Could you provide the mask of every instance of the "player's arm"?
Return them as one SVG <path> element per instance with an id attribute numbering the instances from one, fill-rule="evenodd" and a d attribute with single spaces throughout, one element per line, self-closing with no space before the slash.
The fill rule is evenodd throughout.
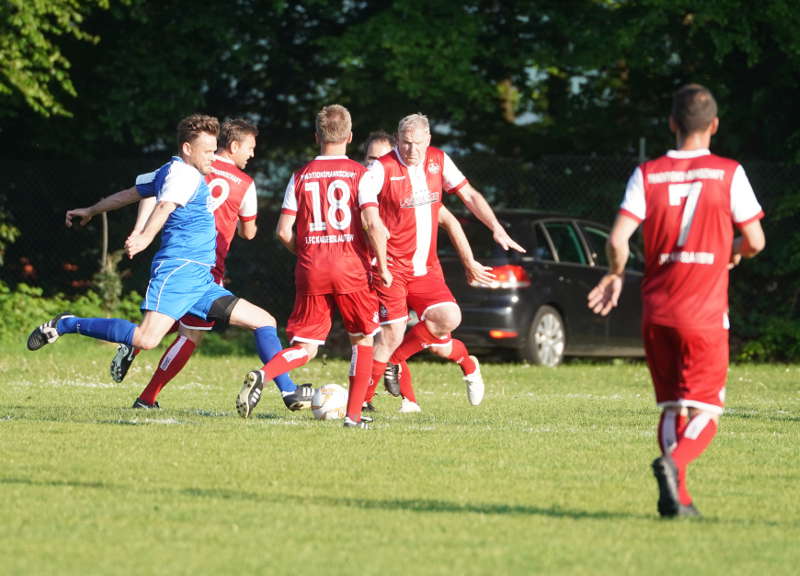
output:
<path id="1" fill-rule="evenodd" d="M 239 220 L 237 224 L 237 232 L 238 236 L 246 240 L 252 240 L 256 236 L 257 230 L 256 219 L 248 220 L 245 221 Z"/>
<path id="2" fill-rule="evenodd" d="M 238 236 L 246 240 L 252 240 L 255 236 L 257 232 L 257 228 L 256 219 L 258 207 L 257 195 L 254 182 L 251 182 L 244 195 L 239 210 L 239 220 L 237 223 L 237 232 Z"/>
<path id="3" fill-rule="evenodd" d="M 95 215 L 118 209 L 131 204 L 140 200 L 141 198 L 135 186 L 130 188 L 120 191 L 110 196 L 103 198 L 90 207 L 67 210 L 65 222 L 67 227 L 72 227 L 73 218 L 80 218 L 79 224 L 84 227 Z"/>
<path id="4" fill-rule="evenodd" d="M 606 244 L 606 252 L 609 265 L 609 271 L 589 293 L 587 299 L 587 305 L 593 312 L 604 316 L 608 315 L 613 308 L 617 306 L 622 289 L 625 267 L 630 254 L 629 241 L 639 225 L 639 221 L 621 212 L 617 216 Z"/>
<path id="5" fill-rule="evenodd" d="M 125 243 L 125 249 L 129 259 L 146 249 L 161 230 L 169 217 L 178 205 L 170 201 L 158 201 L 147 221 L 141 231 L 132 233 L 127 239 Z"/>
<path id="6" fill-rule="evenodd" d="M 492 268 L 484 266 L 475 260 L 471 247 L 461 225 L 458 220 L 446 207 L 442 206 L 439 212 L 439 224 L 447 233 L 460 258 L 465 271 L 466 277 L 469 284 L 475 284 L 488 285 L 496 276 L 491 272 Z"/>
<path id="7" fill-rule="evenodd" d="M 141 232 L 144 228 L 157 203 L 157 199 L 154 197 L 149 197 L 141 198 L 138 208 L 137 219 L 134 226 L 133 233 Z"/>
<path id="8" fill-rule="evenodd" d="M 379 214 L 379 210 L 377 205 L 372 204 L 361 208 L 361 218 L 364 229 L 371 248 L 375 256 L 379 274 L 385 286 L 391 286 L 392 282 L 392 275 L 388 268 L 387 250 L 386 246 L 387 238 L 386 228 L 381 219 Z"/>
<path id="9" fill-rule="evenodd" d="M 494 240 L 506 251 L 510 248 L 522 253 L 527 251 L 513 240 L 499 221 L 484 196 L 468 183 L 466 183 L 455 192 L 471 213 L 477 217 L 488 229 L 492 231 Z"/>
<path id="10" fill-rule="evenodd" d="M 294 224 L 297 216 L 294 214 L 281 213 L 276 228 L 276 234 L 279 240 L 291 253 L 296 254 L 296 248 L 295 243 L 296 237 L 294 229 Z"/>
<path id="11" fill-rule="evenodd" d="M 733 244 L 731 263 L 730 267 L 736 266 L 742 258 L 751 258 L 755 256 L 763 250 L 765 246 L 765 236 L 761 225 L 760 220 L 755 220 L 743 226 L 740 230 L 741 235 L 734 239 Z"/>

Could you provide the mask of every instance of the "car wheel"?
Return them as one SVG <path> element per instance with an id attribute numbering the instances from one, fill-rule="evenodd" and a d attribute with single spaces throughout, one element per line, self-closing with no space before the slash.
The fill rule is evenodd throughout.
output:
<path id="1" fill-rule="evenodd" d="M 557 310 L 550 306 L 542 306 L 537 311 L 531 324 L 528 334 L 527 343 L 523 351 L 524 358 L 530 363 L 553 367 L 561 363 L 564 353 L 566 338 L 564 324 L 561 316 Z"/>

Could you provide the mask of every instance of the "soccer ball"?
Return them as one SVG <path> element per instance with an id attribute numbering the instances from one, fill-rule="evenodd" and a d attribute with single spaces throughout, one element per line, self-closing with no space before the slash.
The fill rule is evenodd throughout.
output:
<path id="1" fill-rule="evenodd" d="M 346 389 L 340 385 L 336 384 L 326 384 L 315 390 L 311 403 L 311 409 L 314 417 L 320 420 L 329 420 L 340 419 L 345 416 L 347 403 L 348 393 Z"/>

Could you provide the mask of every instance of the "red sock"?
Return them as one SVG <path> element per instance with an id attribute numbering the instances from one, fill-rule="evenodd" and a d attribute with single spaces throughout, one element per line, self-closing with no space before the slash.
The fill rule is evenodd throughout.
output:
<path id="1" fill-rule="evenodd" d="M 362 405 L 365 400 L 366 392 L 370 382 L 371 374 L 373 351 L 372 346 L 361 346 L 352 346 L 352 351 L 349 380 L 349 386 L 347 406 L 347 416 L 358 423 L 361 419 Z"/>
<path id="2" fill-rule="evenodd" d="M 189 339 L 184 336 L 178 336 L 174 342 L 167 348 L 162 357 L 156 370 L 147 386 L 139 397 L 144 402 L 150 404 L 154 403 L 158 395 L 165 385 L 175 377 L 185 365 L 195 349 L 195 344 Z"/>
<path id="3" fill-rule="evenodd" d="M 412 384 L 412 379 L 410 371 L 406 362 L 401 360 L 400 365 L 400 376 L 399 380 L 401 396 L 416 404 L 416 400 Z"/>
<path id="4" fill-rule="evenodd" d="M 672 458 L 679 470 L 679 488 L 681 504 L 686 505 L 691 504 L 692 500 L 686 485 L 686 472 L 688 464 L 700 456 L 710 444 L 719 428 L 708 413 L 698 413 L 688 423 L 683 434 L 672 453 Z"/>
<path id="5" fill-rule="evenodd" d="M 387 363 L 378 361 L 373 359 L 372 368 L 371 372 L 370 383 L 367 390 L 364 402 L 371 402 L 375 395 L 379 383 L 384 374 Z"/>
<path id="6" fill-rule="evenodd" d="M 446 343 L 449 339 L 449 334 L 445 339 L 440 339 L 433 335 L 427 328 L 424 322 L 419 322 L 414 327 L 407 331 L 402 342 L 391 356 L 391 363 L 399 364 L 418 352 L 430 344 L 435 343 Z"/>
<path id="7" fill-rule="evenodd" d="M 265 381 L 273 380 L 275 377 L 304 365 L 310 360 L 307 351 L 300 346 L 293 346 L 282 350 L 271 359 L 262 369 L 265 375 L 264 378 Z"/>
<path id="8" fill-rule="evenodd" d="M 474 361 L 469 356 L 468 350 L 462 341 L 456 339 L 452 339 L 452 350 L 448 358 L 459 365 L 464 375 L 471 374 L 475 371 L 477 367 Z"/>

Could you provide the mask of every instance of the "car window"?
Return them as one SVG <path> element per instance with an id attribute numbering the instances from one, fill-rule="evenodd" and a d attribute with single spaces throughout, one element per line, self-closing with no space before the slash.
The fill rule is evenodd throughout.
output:
<path id="1" fill-rule="evenodd" d="M 547 222 L 544 225 L 549 236 L 555 248 L 559 261 L 572 263 L 587 264 L 586 257 L 575 229 L 570 222 Z"/>
<path id="2" fill-rule="evenodd" d="M 519 254 L 512 250 L 506 251 L 495 242 L 491 231 L 483 224 L 470 215 L 457 215 L 458 220 L 462 227 L 471 247 L 475 259 L 479 261 L 493 259 L 506 258 L 510 261 L 515 261 L 519 259 Z M 530 220 L 519 218 L 510 219 L 499 217 L 501 222 L 508 232 L 510 236 L 528 250 L 530 250 Z M 446 231 L 441 226 L 439 230 L 438 251 L 440 256 L 457 256 L 457 252 L 453 246 Z"/>
<path id="3" fill-rule="evenodd" d="M 535 232 L 536 246 L 534 252 L 534 257 L 539 260 L 546 261 L 554 261 L 555 259 L 552 250 L 543 230 L 540 226 L 535 226 Z"/>
<path id="4" fill-rule="evenodd" d="M 589 247 L 590 254 L 596 266 L 607 267 L 608 263 L 605 248 L 609 233 L 605 230 L 590 226 L 583 226 L 584 236 Z"/>

